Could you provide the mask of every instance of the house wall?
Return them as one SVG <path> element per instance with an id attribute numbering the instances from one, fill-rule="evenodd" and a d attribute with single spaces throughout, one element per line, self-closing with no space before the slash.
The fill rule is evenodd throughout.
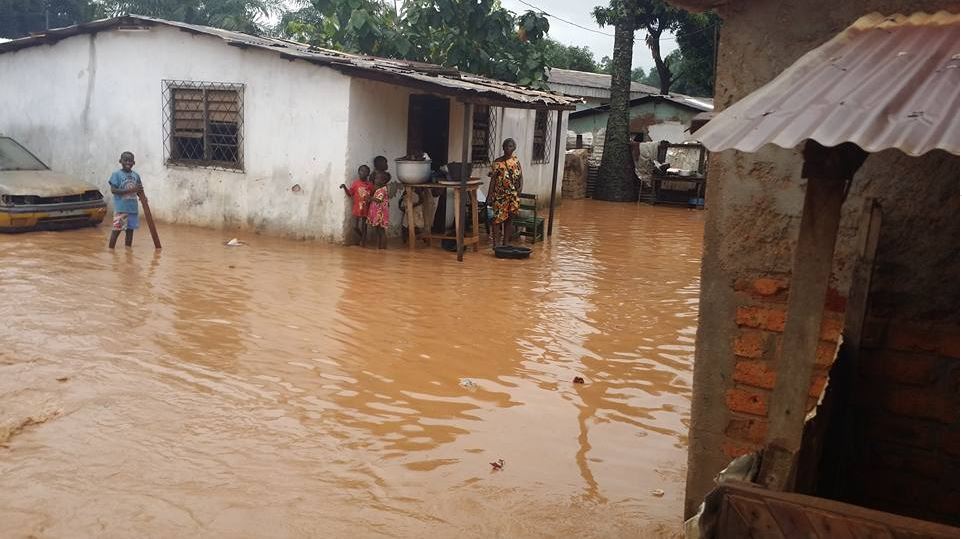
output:
<path id="1" fill-rule="evenodd" d="M 635 133 L 644 132 L 649 135 L 652 140 L 667 140 L 672 143 L 681 143 L 688 139 L 688 135 L 685 131 L 692 117 L 699 112 L 660 101 L 642 103 L 631 107 L 629 111 L 630 125 L 630 132 Z M 570 129 L 578 134 L 591 133 L 595 136 L 595 140 L 604 140 L 597 138 L 597 133 L 606 128 L 609 112 L 601 112 L 594 114 L 570 119 Z"/>
<path id="2" fill-rule="evenodd" d="M 893 150 L 871 155 L 856 176 L 843 211 L 829 294 L 826 298 L 817 368 L 812 380 L 798 381 L 810 385 L 811 406 L 824 386 L 841 330 L 853 261 L 854 238 L 864 197 L 877 197 L 882 203 L 883 223 L 869 311 L 871 336 L 858 383 L 858 414 L 867 423 L 857 449 L 865 454 L 850 479 L 863 482 L 848 501 L 895 512 L 958 523 L 958 334 L 959 202 L 958 158 L 939 151 L 915 159 Z M 794 249 L 804 192 L 800 148 L 788 150 L 767 146 L 753 154 L 728 151 L 711 155 L 712 180 L 708 186 L 700 317 L 695 356 L 686 505 L 686 515 L 691 515 L 713 485 L 713 478 L 734 457 L 761 448 L 766 437 L 768 405 L 785 318 Z M 722 25 L 715 103 L 721 111 L 775 77 L 807 51 L 823 43 L 867 12 L 901 13 L 942 8 L 957 12 L 958 3 L 905 0 L 774 2 L 748 0 L 721 7 Z"/>
<path id="3" fill-rule="evenodd" d="M 286 62 L 269 53 L 226 46 L 222 40 L 160 26 L 144 31 L 114 31 L 70 37 L 50 46 L 39 46 L 0 55 L 0 69 L 5 82 L 0 87 L 0 130 L 17 138 L 56 170 L 79 176 L 104 189 L 122 150 L 133 150 L 155 217 L 164 221 L 214 227 L 241 228 L 303 238 L 322 238 L 338 242 L 343 236 L 345 205 L 337 186 L 344 180 L 350 79 L 335 71 L 301 62 Z M 244 172 L 232 172 L 205 168 L 169 167 L 164 164 L 162 83 L 164 79 L 244 83 Z"/>

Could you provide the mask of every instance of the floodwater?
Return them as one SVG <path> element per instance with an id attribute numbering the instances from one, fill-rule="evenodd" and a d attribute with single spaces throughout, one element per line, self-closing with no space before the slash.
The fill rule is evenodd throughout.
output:
<path id="1" fill-rule="evenodd" d="M 488 253 L 468 253 L 463 264 L 441 249 L 410 251 L 395 243 L 386 251 L 251 236 L 242 248 L 222 245 L 236 233 L 161 225 L 164 250 L 155 253 L 145 229 L 138 232 L 133 250 L 106 250 L 107 228 L 0 236 L 0 537 L 645 537 L 678 535 L 681 521 L 703 220 L 701 211 L 567 200 L 558 217 L 554 237 L 526 261 L 497 260 Z M 500 472 L 488 463 L 503 459 Z"/>

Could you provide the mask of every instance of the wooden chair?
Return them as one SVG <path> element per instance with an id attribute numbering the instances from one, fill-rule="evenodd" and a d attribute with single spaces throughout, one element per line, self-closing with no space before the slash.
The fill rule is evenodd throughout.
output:
<path id="1" fill-rule="evenodd" d="M 519 196 L 520 200 L 520 208 L 517 216 L 513 219 L 512 223 L 516 228 L 518 235 L 531 238 L 533 242 L 542 241 L 544 238 L 544 218 L 538 217 L 537 212 L 537 200 L 534 194 L 521 193 Z"/>

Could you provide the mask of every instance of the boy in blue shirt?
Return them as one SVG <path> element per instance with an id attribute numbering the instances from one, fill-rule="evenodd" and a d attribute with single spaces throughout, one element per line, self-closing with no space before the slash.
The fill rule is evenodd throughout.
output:
<path id="1" fill-rule="evenodd" d="M 140 175 L 132 170 L 135 161 L 133 152 L 126 151 L 121 154 L 120 161 L 121 169 L 113 172 L 108 182 L 114 197 L 114 212 L 113 227 L 109 241 L 109 248 L 114 249 L 121 230 L 125 231 L 125 247 L 132 247 L 133 231 L 139 227 L 138 204 L 138 192 L 143 190 Z"/>

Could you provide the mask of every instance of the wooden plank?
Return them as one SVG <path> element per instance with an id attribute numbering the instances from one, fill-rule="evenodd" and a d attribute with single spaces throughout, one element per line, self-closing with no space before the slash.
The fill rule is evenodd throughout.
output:
<path id="1" fill-rule="evenodd" d="M 818 346 L 825 299 L 829 283 L 842 203 L 846 193 L 846 181 L 831 170 L 815 169 L 824 175 L 809 174 L 792 271 L 786 325 L 783 336 L 781 356 L 776 361 L 777 376 L 768 411 L 769 426 L 760 475 L 761 482 L 770 489 L 784 490 L 787 486 L 794 458 L 800 447 L 807 406 L 809 388 Z M 812 160 L 824 160 L 834 162 L 840 158 L 832 153 L 836 148 L 811 147 L 811 142 L 806 148 L 806 165 Z"/>
<path id="2" fill-rule="evenodd" d="M 767 499 L 766 505 L 777 523 L 781 532 L 786 537 L 815 537 L 816 535 L 811 523 L 806 516 L 804 509 L 798 505 L 782 501 Z"/>
<path id="3" fill-rule="evenodd" d="M 457 240 L 457 257 L 458 261 L 463 261 L 464 245 L 464 208 L 461 202 L 461 193 L 467 188 L 467 174 L 461 174 L 461 189 L 455 189 L 455 221 Z M 472 123 L 473 105 L 470 103 L 463 103 L 464 110 L 463 129 L 462 152 L 462 157 L 461 161 L 462 165 L 470 162 L 470 151 L 472 140 Z"/>
<path id="4" fill-rule="evenodd" d="M 750 530 L 750 537 L 765 537 L 778 538 L 783 537 L 781 530 L 775 519 L 774 519 L 764 501 L 758 498 L 751 498 L 734 494 L 726 496 L 726 500 L 733 510 L 737 511 Z"/>
<path id="5" fill-rule="evenodd" d="M 861 344 L 865 317 L 866 317 L 871 281 L 881 229 L 882 213 L 881 208 L 877 200 L 869 199 L 865 201 L 856 244 L 857 254 L 846 310 L 843 333 L 848 352 L 854 369 Z"/>
<path id="6" fill-rule="evenodd" d="M 551 237 L 553 229 L 554 214 L 558 175 L 560 148 L 562 125 L 562 111 L 558 110 L 557 114 L 555 144 L 554 163 L 552 174 L 552 180 L 549 204 L 549 212 L 546 235 Z"/>
<path id="7" fill-rule="evenodd" d="M 825 499 L 791 493 L 769 491 L 749 483 L 726 482 L 706 497 L 706 515 L 714 514 L 717 524 L 713 537 L 753 537 L 885 539 L 958 538 L 960 533 L 958 528 L 878 511 Z M 765 510 L 770 512 L 770 518 L 759 514 Z M 712 510 L 711 500 L 719 500 Z M 710 527 L 713 522 L 703 522 Z"/>
<path id="8" fill-rule="evenodd" d="M 414 250 L 416 247 L 416 233 L 414 225 L 415 223 L 413 202 L 414 190 L 409 186 L 405 185 L 406 214 L 408 229 L 408 246 L 410 250 Z"/>

